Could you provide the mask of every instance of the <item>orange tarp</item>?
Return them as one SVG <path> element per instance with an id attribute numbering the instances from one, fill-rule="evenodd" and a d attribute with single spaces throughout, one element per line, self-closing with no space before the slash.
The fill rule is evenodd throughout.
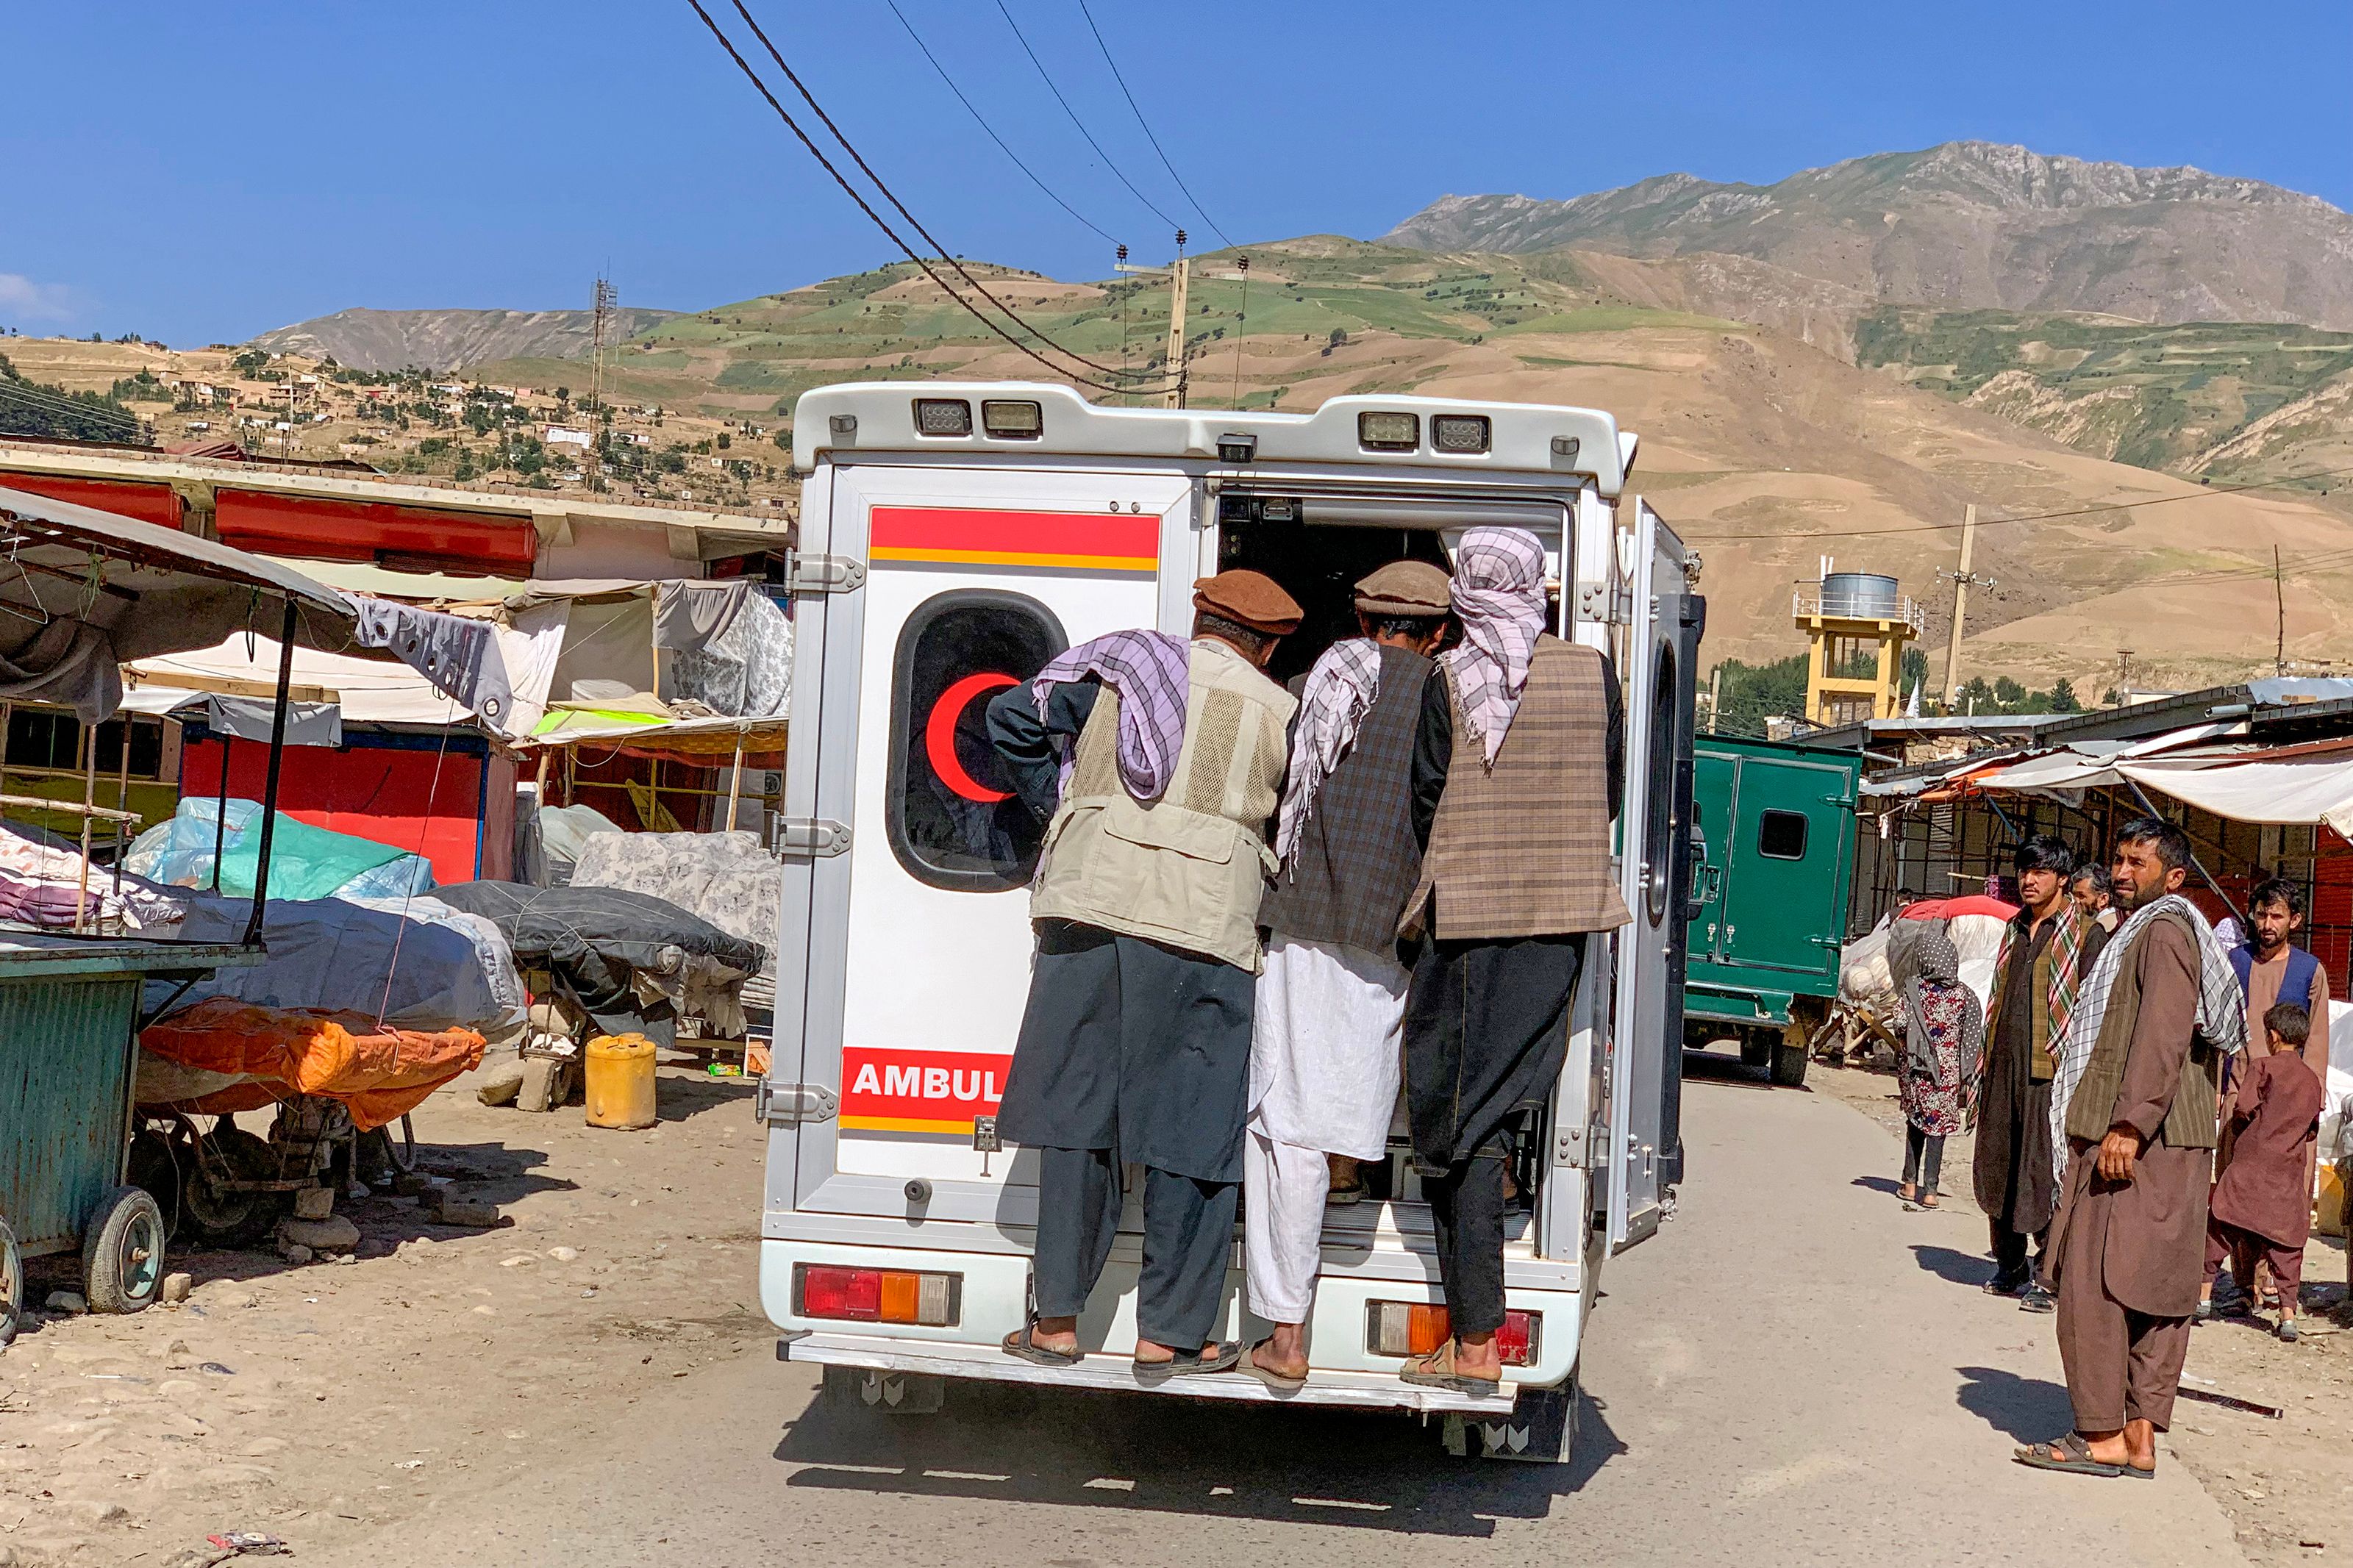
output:
<path id="1" fill-rule="evenodd" d="M 480 1064 L 485 1044 L 482 1036 L 465 1028 L 429 1032 L 380 1026 L 364 1015 L 265 1007 L 216 996 L 148 1026 L 140 1036 L 142 1048 L 183 1067 L 259 1080 L 216 1092 L 184 1108 L 203 1112 L 253 1109 L 289 1091 L 344 1100 L 359 1130 L 365 1131 L 400 1118 L 441 1085 Z"/>

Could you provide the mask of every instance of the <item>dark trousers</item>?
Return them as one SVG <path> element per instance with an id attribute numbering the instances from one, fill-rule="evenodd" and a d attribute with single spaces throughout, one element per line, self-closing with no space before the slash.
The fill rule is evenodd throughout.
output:
<path id="1" fill-rule="evenodd" d="M 1146 1166 L 1144 1191 L 1145 1230 L 1137 1315 L 1139 1336 L 1182 1352 L 1205 1345 L 1215 1325 L 1231 1253 L 1240 1184 L 1206 1182 Z M 1039 1148 L 1039 1216 L 1034 1268 L 1035 1310 L 1041 1318 L 1075 1317 L 1084 1310 L 1116 1237 L 1123 1202 L 1118 1168 L 1111 1151 Z"/>
<path id="2" fill-rule="evenodd" d="M 1452 1163 L 1442 1175 L 1423 1178 L 1423 1193 L 1430 1206 L 1442 1287 L 1454 1335 L 1482 1335 L 1500 1329 L 1506 1312 L 1504 1270 L 1504 1159 L 1491 1152 Z"/>
<path id="3" fill-rule="evenodd" d="M 2027 1278 L 2029 1269 L 2029 1245 L 2031 1240 L 2039 1249 L 2047 1243 L 2048 1229 L 2031 1235 L 2013 1230 L 1997 1217 L 1990 1222 L 1992 1249 L 1997 1266 L 1998 1278 L 2006 1282 L 2020 1281 Z"/>
<path id="4" fill-rule="evenodd" d="M 1930 1193 L 1937 1192 L 1946 1140 L 1945 1135 L 1932 1135 L 1916 1127 L 1907 1125 L 1903 1181 L 1906 1184 L 1915 1184 L 1920 1190 Z"/>

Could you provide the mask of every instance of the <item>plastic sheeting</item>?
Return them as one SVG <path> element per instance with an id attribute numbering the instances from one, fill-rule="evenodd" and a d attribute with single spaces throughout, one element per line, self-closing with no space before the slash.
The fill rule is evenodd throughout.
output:
<path id="1" fill-rule="evenodd" d="M 273 839 L 269 889 L 295 900 L 331 897 L 397 897 L 431 889 L 435 882 L 429 861 L 374 841 L 309 826 L 280 813 Z M 226 831 L 217 891 L 232 896 L 250 898 L 259 867 L 261 808 L 258 802 L 232 797 L 222 814 L 215 798 L 182 798 L 172 819 L 141 833 L 124 860 L 125 870 L 171 887 L 212 889 L 216 825 L 225 814 Z"/>
<path id="2" fill-rule="evenodd" d="M 769 719 L 786 714 L 789 707 L 793 662 L 793 624 L 766 594 L 744 583 L 734 613 L 706 637 L 692 644 L 670 643 L 668 695 L 700 701 L 720 715 Z M 689 592 L 700 584 L 662 583 L 657 615 L 658 638 L 670 621 L 686 622 L 685 609 L 672 609 L 673 601 L 687 605 L 702 604 L 711 595 Z"/>
<path id="3" fill-rule="evenodd" d="M 577 848 L 572 883 L 575 887 L 614 888 L 651 895 L 684 909 L 730 934 L 760 944 L 773 966 L 781 908 L 784 868 L 775 857 L 760 847 L 756 835 L 741 832 L 600 834 L 586 838 Z"/>
<path id="4" fill-rule="evenodd" d="M 414 1030 L 471 1029 L 497 1041 L 518 1037 L 525 1026 L 527 1000 L 511 949 L 494 922 L 422 895 L 412 899 L 269 900 L 260 937 L 269 956 L 260 965 L 218 971 L 184 994 L 190 1002 L 218 996 L 265 1006 L 351 1012 Z M 190 895 L 177 934 L 181 940 L 234 942 L 241 936 L 251 907 L 248 899 Z M 156 981 L 148 985 L 148 1005 L 160 1005 L 172 994 L 176 983 Z"/>
<path id="5" fill-rule="evenodd" d="M 464 1029 L 432 1031 L 379 1028 L 368 1016 L 263 1007 L 216 996 L 151 1025 L 140 1034 L 142 1051 L 184 1069 L 239 1080 L 184 1108 L 227 1110 L 220 1096 L 251 1099 L 238 1090 L 248 1084 L 275 1099 L 286 1093 L 324 1096 L 345 1102 L 357 1130 L 367 1131 L 405 1115 L 443 1084 L 480 1065 L 485 1043 L 480 1035 Z M 142 1074 L 149 1088 L 163 1089 L 168 1076 Z"/>

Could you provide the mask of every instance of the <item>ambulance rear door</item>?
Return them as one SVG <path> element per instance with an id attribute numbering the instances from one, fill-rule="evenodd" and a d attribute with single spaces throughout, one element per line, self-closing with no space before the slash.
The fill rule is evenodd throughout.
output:
<path id="1" fill-rule="evenodd" d="M 1637 498 L 1627 498 L 1620 510 L 1632 524 L 1617 531 L 1626 597 L 1620 645 L 1626 691 L 1626 784 L 1620 836 L 1621 892 L 1633 919 L 1617 934 L 1616 1053 L 1609 1100 L 1609 1239 L 1614 1251 L 1652 1235 L 1671 1205 L 1672 1185 L 1682 1175 L 1680 1125 L 1683 973 L 1687 945 L 1695 662 L 1705 606 L 1686 584 L 1684 548 L 1654 511 Z"/>
<path id="2" fill-rule="evenodd" d="M 796 614 L 799 641 L 785 812 L 797 847 L 788 852 L 771 1101 L 768 1207 L 901 1218 L 1035 1223 L 1035 1154 L 976 1148 L 976 1120 L 996 1115 L 1028 991 L 1031 955 L 1028 888 L 1042 831 L 1010 791 L 985 734 L 988 702 L 1068 647 L 1115 629 L 1151 626 L 1183 633 L 1200 547 L 1192 479 L 1183 473 L 888 462 L 820 467 L 805 493 Z"/>

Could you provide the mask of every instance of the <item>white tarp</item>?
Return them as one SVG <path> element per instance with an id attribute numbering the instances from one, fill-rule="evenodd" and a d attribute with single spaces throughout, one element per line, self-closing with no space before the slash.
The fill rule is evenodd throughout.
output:
<path id="1" fill-rule="evenodd" d="M 2242 762 L 2200 767 L 2191 763 L 2140 762 L 2119 764 L 2117 772 L 2133 782 L 2225 818 L 2246 823 L 2282 825 L 2324 823 L 2343 836 L 2353 837 L 2353 757 L 2334 754 L 2276 762 Z"/>
<path id="2" fill-rule="evenodd" d="M 331 690 L 346 722 L 444 725 L 466 719 L 465 705 L 438 690 L 424 676 L 400 664 L 315 650 L 298 645 L 294 651 L 292 685 Z M 134 679 L 158 683 L 142 690 L 198 690 L 239 682 L 263 690 L 275 689 L 280 646 L 271 637 L 237 632 L 215 647 L 137 659 L 129 667 Z M 524 631 L 494 626 L 497 655 L 504 663 L 512 695 L 512 706 L 494 729 L 513 737 L 527 734 L 544 713 L 549 661 L 544 658 L 543 627 Z"/>

